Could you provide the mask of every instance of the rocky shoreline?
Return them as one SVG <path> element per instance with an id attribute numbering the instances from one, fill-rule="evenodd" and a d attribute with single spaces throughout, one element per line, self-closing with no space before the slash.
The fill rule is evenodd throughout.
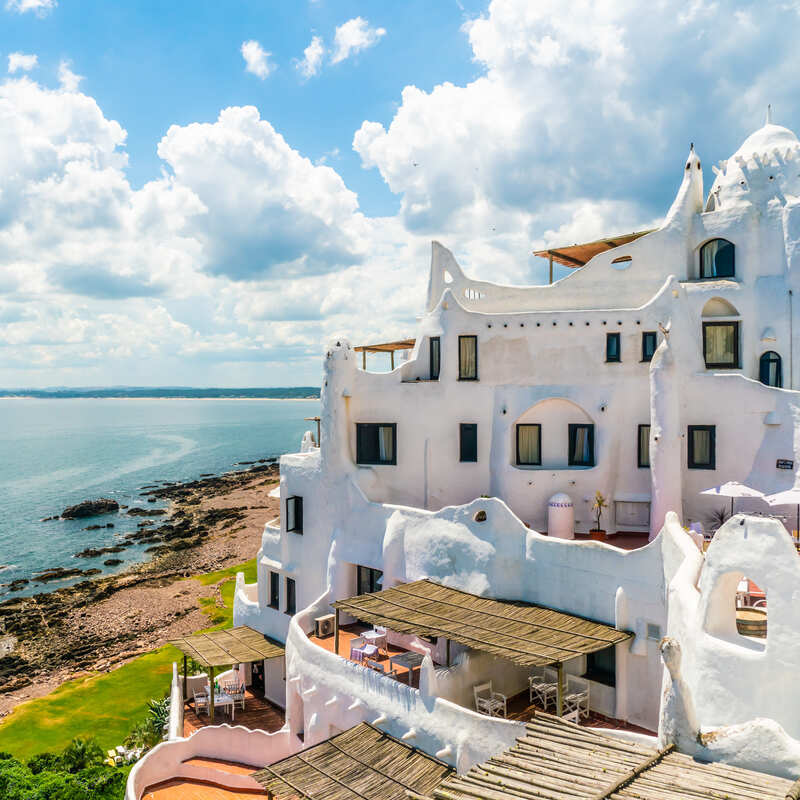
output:
<path id="1" fill-rule="evenodd" d="M 84 671 L 109 669 L 172 638 L 203 627 L 208 623 L 197 602 L 200 597 L 214 595 L 215 587 L 184 579 L 248 560 L 256 554 L 264 524 L 279 513 L 278 501 L 267 496 L 279 479 L 277 463 L 260 463 L 245 469 L 184 483 L 152 484 L 142 488 L 142 496 L 148 502 L 167 501 L 168 509 L 130 508 L 127 514 L 148 517 L 114 546 L 85 550 L 75 555 L 86 558 L 117 553 L 134 543 L 147 545 L 152 558 L 117 575 L 94 577 L 71 586 L 0 602 L 0 717 L 19 702 L 45 693 L 70 677 Z M 101 571 L 59 568 L 39 573 L 33 580 L 47 582 L 78 575 L 90 578 Z M 114 567 L 113 557 L 104 563 Z"/>

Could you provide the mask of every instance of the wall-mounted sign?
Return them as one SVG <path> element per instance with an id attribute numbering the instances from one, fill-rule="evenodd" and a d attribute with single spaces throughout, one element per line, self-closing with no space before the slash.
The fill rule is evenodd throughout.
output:
<path id="1" fill-rule="evenodd" d="M 793 460 L 781 459 L 776 460 L 776 468 L 786 470 L 794 470 L 794 464 Z"/>

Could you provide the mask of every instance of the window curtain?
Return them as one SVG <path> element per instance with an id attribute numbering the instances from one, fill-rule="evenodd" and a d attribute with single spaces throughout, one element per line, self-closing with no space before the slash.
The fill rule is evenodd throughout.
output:
<path id="1" fill-rule="evenodd" d="M 287 498 L 287 520 L 286 529 L 290 531 L 294 530 L 296 526 L 296 511 L 295 498 Z"/>
<path id="2" fill-rule="evenodd" d="M 734 277 L 734 247 L 729 241 L 717 239 L 707 243 L 701 250 L 701 277 L 707 278 L 720 277 Z"/>
<path id="3" fill-rule="evenodd" d="M 711 460 L 711 436 L 709 431 L 702 430 L 698 431 L 693 431 L 693 460 L 695 464 L 708 464 Z"/>
<path id="4" fill-rule="evenodd" d="M 540 453 L 540 430 L 538 426 L 530 425 L 518 425 L 518 462 L 521 464 L 538 464 L 541 462 Z"/>
<path id="5" fill-rule="evenodd" d="M 575 438 L 573 454 L 573 463 L 587 463 L 590 461 L 588 429 L 582 426 L 575 429 Z"/>
<path id="6" fill-rule="evenodd" d="M 394 457 L 393 448 L 393 429 L 389 426 L 379 426 L 378 431 L 378 439 L 379 461 L 384 462 L 392 462 Z"/>
<path id="7" fill-rule="evenodd" d="M 710 364 L 735 364 L 735 346 L 736 326 L 733 324 L 727 325 L 707 325 L 706 330 L 706 362 Z"/>
<path id="8" fill-rule="evenodd" d="M 717 250 L 717 242 L 710 242 L 702 249 L 702 268 L 701 277 L 715 277 L 716 275 L 715 258 Z"/>
<path id="9" fill-rule="evenodd" d="M 459 339 L 460 355 L 460 378 L 473 379 L 477 377 L 476 350 L 476 339 L 471 337 L 462 337 Z"/>
<path id="10" fill-rule="evenodd" d="M 640 466 L 650 466 L 649 440 L 650 434 L 650 425 L 643 425 L 639 427 L 639 446 Z"/>

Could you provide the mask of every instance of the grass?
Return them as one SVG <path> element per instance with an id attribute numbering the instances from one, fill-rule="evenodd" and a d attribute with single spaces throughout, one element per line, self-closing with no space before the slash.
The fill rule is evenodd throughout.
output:
<path id="1" fill-rule="evenodd" d="M 180 652 L 168 644 L 153 652 L 141 656 L 111 672 L 77 678 L 66 682 L 50 694 L 18 706 L 0 725 L 0 751 L 6 751 L 23 761 L 38 753 L 62 751 L 75 736 L 94 736 L 104 751 L 120 744 L 135 724 L 145 717 L 148 699 L 162 697 L 169 691 L 172 663 L 182 658 Z M 204 585 L 222 584 L 220 588 L 224 608 L 217 607 L 215 598 L 200 598 L 200 606 L 215 629 L 232 626 L 233 600 L 236 573 L 243 570 L 248 583 L 256 580 L 256 561 L 253 559 L 243 564 L 196 577 Z"/>

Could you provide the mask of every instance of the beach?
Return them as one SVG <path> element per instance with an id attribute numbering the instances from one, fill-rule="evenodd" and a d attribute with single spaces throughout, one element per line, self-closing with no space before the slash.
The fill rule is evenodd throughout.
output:
<path id="1" fill-rule="evenodd" d="M 99 577 L 57 590 L 0 602 L 0 661 L 0 718 L 21 703 L 48 693 L 64 682 L 83 673 L 108 671 L 179 636 L 207 627 L 210 620 L 199 604 L 203 598 L 219 605 L 218 588 L 191 578 L 253 559 L 259 547 L 264 524 L 279 515 L 279 500 L 268 496 L 279 480 L 278 466 L 274 462 L 185 483 L 175 483 L 142 492 L 144 498 L 167 503 L 168 514 L 141 530 L 152 544 L 152 559 L 111 576 Z"/>

